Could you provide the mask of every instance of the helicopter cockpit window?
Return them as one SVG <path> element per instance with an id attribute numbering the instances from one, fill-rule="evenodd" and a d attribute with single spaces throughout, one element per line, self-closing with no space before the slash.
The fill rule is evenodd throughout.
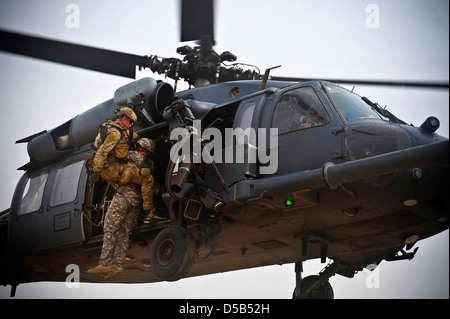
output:
<path id="1" fill-rule="evenodd" d="M 37 211 L 41 208 L 43 196 L 44 191 L 48 175 L 48 172 L 41 172 L 37 174 L 30 174 L 26 182 L 22 198 L 20 202 L 20 208 L 17 215 L 23 215 Z"/>
<path id="2" fill-rule="evenodd" d="M 326 83 L 325 85 L 340 113 L 341 113 L 345 120 L 349 122 L 354 120 L 363 119 L 378 119 L 387 120 L 389 119 L 383 116 L 375 110 L 368 104 L 358 95 L 343 88 L 333 85 Z"/>
<path id="3" fill-rule="evenodd" d="M 70 164 L 58 169 L 52 191 L 51 196 L 50 202 L 51 206 L 55 206 L 71 202 L 76 198 L 79 179 L 81 171 L 84 161 L 79 161 L 74 163 Z"/>
<path id="4" fill-rule="evenodd" d="M 256 101 L 250 101 L 242 106 L 239 110 L 235 121 L 236 128 L 240 128 L 243 130 L 238 132 L 236 136 L 236 144 L 245 144 L 249 143 L 255 146 L 255 140 L 256 138 L 251 130 L 247 130 L 252 127 L 252 123 L 253 115 L 256 105 Z"/>
<path id="5" fill-rule="evenodd" d="M 281 134 L 298 130 L 307 129 L 313 127 L 325 125 L 329 122 L 329 117 L 314 90 L 310 87 L 302 87 L 283 94 L 276 107 L 274 112 L 272 126 L 274 128 L 278 128 L 278 134 Z"/>

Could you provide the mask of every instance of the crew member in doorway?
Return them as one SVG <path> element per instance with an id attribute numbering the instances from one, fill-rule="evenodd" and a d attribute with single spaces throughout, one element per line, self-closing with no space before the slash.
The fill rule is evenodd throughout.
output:
<path id="1" fill-rule="evenodd" d="M 127 158 L 128 164 L 126 164 L 120 180 L 121 184 L 126 184 L 131 183 L 140 185 L 143 201 L 143 207 L 145 215 L 144 223 L 152 223 L 165 220 L 167 219 L 157 215 L 153 202 L 153 197 L 158 193 L 158 189 L 154 189 L 154 179 L 151 173 L 154 166 L 154 162 L 150 160 L 149 155 L 155 151 L 155 144 L 150 138 L 140 138 L 137 142 L 137 149 L 128 152 Z"/>

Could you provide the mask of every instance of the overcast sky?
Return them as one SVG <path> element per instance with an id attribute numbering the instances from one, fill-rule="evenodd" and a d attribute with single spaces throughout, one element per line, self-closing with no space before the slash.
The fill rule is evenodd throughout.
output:
<path id="1" fill-rule="evenodd" d="M 360 79 L 449 81 L 449 2 L 436 0 L 363 1 L 337 0 L 220 0 L 216 6 L 216 49 L 218 53 L 228 50 L 235 54 L 240 62 L 257 65 L 263 73 L 266 68 L 281 64 L 281 68 L 274 70 L 274 75 L 322 78 L 353 78 Z M 0 210 L 9 207 L 15 186 L 22 173 L 16 169 L 29 161 L 25 144 L 16 145 L 15 141 L 40 131 L 52 129 L 88 109 L 112 97 L 117 88 L 131 81 L 128 79 L 7 54 L 0 52 L 0 126 L 5 134 L 1 140 L 0 174 L 1 178 Z M 0 28 L 140 55 L 178 56 L 175 49 L 185 43 L 179 43 L 178 0 L 120 1 L 0 0 Z M 177 282 L 140 285 L 103 285 L 86 284 L 77 289 L 68 289 L 62 284 L 36 283 L 18 286 L 17 297 L 75 298 L 89 294 L 94 297 L 203 298 L 290 298 L 295 284 L 294 265 L 283 265 L 181 280 Z M 335 275 L 331 280 L 337 298 L 449 298 L 448 231 L 418 244 L 420 248 L 414 260 L 395 263 L 383 262 L 379 268 L 381 283 L 379 288 L 369 289 L 366 284 L 368 273 L 361 273 L 354 280 Z M 449 97 L 448 90 L 414 89 L 358 86 L 355 91 L 386 107 L 405 122 L 418 126 L 430 115 L 437 116 L 441 122 L 440 135 L 448 137 Z M 67 23 L 69 5 L 75 5 L 80 12 L 78 29 Z M 305 264 L 305 275 L 318 273 L 323 267 L 317 260 Z M 0 287 L 0 297 L 9 295 L 9 288 Z M 161 79 L 148 71 L 139 73 L 138 77 L 151 76 Z"/>

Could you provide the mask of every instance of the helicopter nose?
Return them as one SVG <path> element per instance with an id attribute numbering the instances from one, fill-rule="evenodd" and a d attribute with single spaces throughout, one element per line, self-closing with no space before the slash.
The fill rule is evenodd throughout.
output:
<path id="1" fill-rule="evenodd" d="M 410 210 L 427 221 L 437 221 L 440 223 L 446 223 L 448 229 L 449 201 L 449 172 L 448 151 L 446 160 L 440 163 L 430 164 L 426 166 L 413 168 L 396 174 L 395 178 L 397 186 L 393 186 L 398 197 L 401 201 L 404 209 Z M 430 116 L 417 128 L 409 126 L 402 126 L 403 129 L 409 133 L 410 137 L 413 142 L 413 146 L 425 145 L 442 142 L 448 142 L 448 139 L 435 133 L 440 126 L 440 122 L 436 117 Z"/>

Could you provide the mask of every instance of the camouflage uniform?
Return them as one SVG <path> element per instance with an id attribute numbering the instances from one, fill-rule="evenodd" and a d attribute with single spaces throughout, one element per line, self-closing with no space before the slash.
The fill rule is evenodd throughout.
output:
<path id="1" fill-rule="evenodd" d="M 146 212 L 152 210 L 154 206 L 153 201 L 154 178 L 151 174 L 149 162 L 147 156 L 137 151 L 129 151 L 127 156 L 128 164 L 124 168 L 120 182 L 123 184 L 130 183 L 141 185 L 141 189 L 143 202 L 143 208 Z"/>
<path id="2" fill-rule="evenodd" d="M 106 213 L 104 228 L 104 234 L 103 245 L 99 260 L 99 264 L 105 266 L 110 265 L 115 269 L 120 270 L 124 270 L 123 264 L 125 259 L 126 252 L 129 246 L 129 233 L 136 225 L 141 209 L 142 202 L 139 187 L 133 184 L 115 185 L 116 192 L 110 205 Z"/>
<path id="3" fill-rule="evenodd" d="M 128 143 L 129 141 L 129 130 L 124 129 L 118 124 L 113 121 L 108 120 L 100 130 L 96 137 L 94 145 L 96 152 L 93 162 L 93 172 L 100 172 L 103 179 L 114 184 L 120 180 L 120 176 L 121 171 L 120 162 L 122 160 L 124 161 L 127 155 L 129 147 Z M 137 139 L 137 134 L 133 133 L 133 137 Z"/>
<path id="4" fill-rule="evenodd" d="M 141 208 L 142 200 L 139 188 L 134 184 L 124 185 L 120 184 L 120 174 L 123 169 L 121 162 L 125 162 L 126 157 L 129 149 L 130 131 L 122 126 L 120 122 L 109 120 L 101 126 L 95 140 L 94 145 L 96 149 L 95 155 L 90 165 L 94 174 L 90 176 L 99 175 L 113 186 L 116 192 L 106 214 L 104 226 L 104 234 L 102 251 L 100 255 L 99 264 L 97 267 L 88 270 L 88 273 L 103 273 L 109 269 L 100 267 L 104 266 L 112 266 L 112 268 L 119 271 L 123 271 L 123 263 L 125 259 L 125 255 L 128 248 L 130 231 L 135 227 Z M 120 108 L 115 112 L 118 117 L 123 115 L 133 122 L 137 120 L 136 116 L 132 110 L 128 108 Z M 137 134 L 133 134 L 133 138 L 138 138 Z M 94 181 L 90 178 L 92 183 L 95 183 L 95 178 Z"/>

